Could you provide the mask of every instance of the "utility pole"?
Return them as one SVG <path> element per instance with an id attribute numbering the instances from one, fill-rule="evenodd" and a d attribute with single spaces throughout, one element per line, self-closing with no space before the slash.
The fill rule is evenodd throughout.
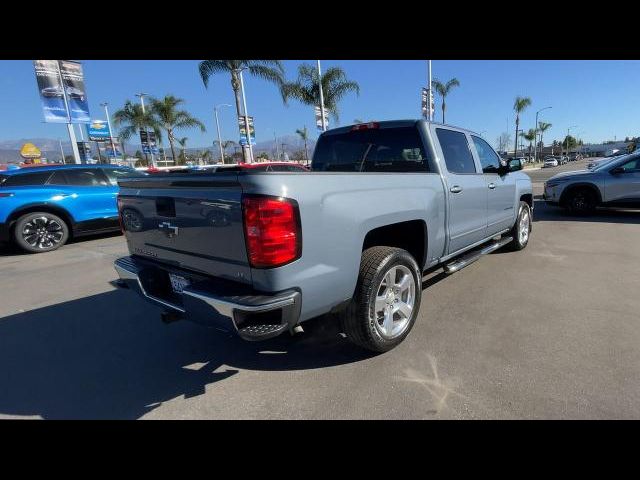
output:
<path id="1" fill-rule="evenodd" d="M 534 163 L 537 162 L 537 140 L 538 120 L 538 115 L 541 111 L 552 108 L 553 107 L 549 106 L 537 111 L 536 113 L 536 117 L 534 129 L 535 133 L 534 138 Z"/>
<path id="2" fill-rule="evenodd" d="M 244 67 L 239 72 L 240 81 L 243 101 L 245 127 L 247 143 L 250 155 L 249 156 L 248 163 L 253 163 L 253 151 L 251 143 L 251 138 L 249 124 L 249 119 L 246 102 L 246 98 L 243 79 L 243 73 Z"/>
<path id="3" fill-rule="evenodd" d="M 219 147 L 220 149 L 221 161 L 223 164 L 225 163 L 221 137 L 220 128 L 217 109 L 220 107 L 227 106 L 232 106 L 228 104 L 219 104 L 221 105 L 214 106 L 214 111 L 216 123 L 218 139 Z"/>
<path id="4" fill-rule="evenodd" d="M 143 93 L 141 92 L 134 95 L 140 98 L 142 113 L 145 114 L 145 110 L 144 99 L 145 96 L 149 96 L 149 94 Z M 150 154 L 151 158 L 151 162 L 153 167 L 156 167 L 155 157 L 151 148 L 151 145 L 149 145 Z M 147 127 L 145 126 L 143 131 L 147 132 Z M 175 158 L 174 161 L 175 163 Z"/>
<path id="5" fill-rule="evenodd" d="M 324 98 L 322 84 L 321 82 L 322 78 L 320 60 L 317 60 L 318 78 L 319 86 L 320 104 L 322 131 L 326 131 L 325 113 L 324 104 Z"/>

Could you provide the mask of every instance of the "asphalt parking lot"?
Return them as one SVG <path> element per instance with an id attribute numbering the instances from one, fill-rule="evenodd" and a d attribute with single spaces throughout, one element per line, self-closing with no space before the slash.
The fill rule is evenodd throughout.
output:
<path id="1" fill-rule="evenodd" d="M 164 326 L 159 319 L 160 311 L 129 291 L 116 288 L 112 260 L 127 253 L 124 238 L 118 235 L 95 237 L 71 243 L 54 252 L 26 256 L 9 247 L 0 249 L 0 418 L 293 419 L 363 418 L 368 419 L 538 419 L 640 418 L 640 247 L 640 211 L 607 211 L 588 218 L 567 217 L 561 209 L 546 206 L 537 198 L 531 242 L 523 252 L 495 252 L 448 278 L 436 272 L 425 279 L 421 314 L 410 336 L 397 349 L 377 357 L 358 350 L 341 336 L 330 317 L 310 321 L 303 336 L 284 336 L 264 343 L 249 343 L 184 321 Z M 586 160 L 559 167 L 529 171 L 537 196 L 542 193 L 542 181 L 559 171 L 581 168 Z"/>

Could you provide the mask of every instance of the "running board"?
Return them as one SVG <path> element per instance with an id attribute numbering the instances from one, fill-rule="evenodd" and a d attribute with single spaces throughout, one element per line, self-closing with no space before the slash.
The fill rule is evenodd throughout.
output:
<path id="1" fill-rule="evenodd" d="M 512 241 L 513 241 L 513 237 L 505 237 L 491 243 L 479 250 L 472 251 L 466 254 L 454 261 L 445 265 L 444 270 L 444 274 L 452 274 L 473 263 L 483 256 L 501 248 Z"/>

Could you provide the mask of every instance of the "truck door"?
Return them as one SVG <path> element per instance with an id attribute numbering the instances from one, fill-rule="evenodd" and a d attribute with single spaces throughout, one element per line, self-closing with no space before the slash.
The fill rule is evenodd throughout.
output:
<path id="1" fill-rule="evenodd" d="M 516 205 L 515 198 L 516 191 L 515 178 L 507 173 L 503 175 L 499 175 L 500 158 L 491 146 L 483 139 L 477 136 L 473 135 L 471 137 L 482 169 L 487 188 L 487 236 L 492 235 L 511 227 L 514 223 L 516 214 L 514 205 Z"/>
<path id="2" fill-rule="evenodd" d="M 441 165 L 446 182 L 446 194 L 448 198 L 448 229 L 449 241 L 448 254 L 452 253 L 481 240 L 486 237 L 487 215 L 487 184 L 472 154 L 468 137 L 464 132 L 457 131 L 443 126 L 435 128 L 441 153 L 446 165 L 446 173 Z"/>

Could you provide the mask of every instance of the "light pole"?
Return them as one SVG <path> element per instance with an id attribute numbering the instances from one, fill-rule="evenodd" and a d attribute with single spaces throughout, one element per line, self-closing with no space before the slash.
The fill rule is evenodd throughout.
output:
<path id="1" fill-rule="evenodd" d="M 319 85 L 320 103 L 321 118 L 322 132 L 326 131 L 325 113 L 324 106 L 324 98 L 322 85 L 321 80 L 322 80 L 320 60 L 317 60 L 318 78 Z"/>
<path id="2" fill-rule="evenodd" d="M 144 98 L 145 96 L 149 96 L 149 94 L 143 93 L 141 92 L 134 95 L 140 98 L 141 105 L 143 116 L 145 113 Z M 149 149 L 151 158 L 151 162 L 153 167 L 156 167 L 155 158 L 152 150 L 150 145 L 149 144 Z M 144 130 L 146 134 L 147 130 L 147 129 L 145 125 Z M 175 163 L 175 158 L 174 161 Z"/>
<path id="3" fill-rule="evenodd" d="M 428 73 L 427 71 L 428 79 L 428 93 L 427 97 L 428 107 L 428 119 L 430 122 L 433 121 L 433 110 L 432 105 L 433 107 L 432 98 L 432 77 L 431 64 L 431 60 L 428 60 Z"/>
<path id="4" fill-rule="evenodd" d="M 60 150 L 61 154 L 61 163 L 66 163 L 65 161 L 63 148 L 62 145 L 61 139 L 58 139 L 59 141 Z"/>
<path id="5" fill-rule="evenodd" d="M 108 125 L 110 137 L 111 147 L 112 145 L 113 158 L 117 158 L 115 145 L 113 139 L 113 134 L 111 125 L 110 121 L 110 117 L 108 109 L 108 103 L 104 102 L 99 105 L 104 107 Z M 111 163 L 110 159 L 108 163 Z"/>
<path id="6" fill-rule="evenodd" d="M 552 108 L 553 107 L 549 106 L 537 111 L 536 113 L 536 117 L 534 129 L 535 133 L 534 138 L 534 163 L 537 162 L 537 139 L 538 119 L 538 115 L 541 111 Z"/>
<path id="7" fill-rule="evenodd" d="M 218 141 L 220 149 L 221 161 L 223 164 L 225 163 L 221 137 L 220 128 L 217 109 L 224 106 L 230 107 L 232 105 L 226 104 L 220 104 L 216 106 L 214 106 L 214 110 L 217 129 Z"/>
<path id="8" fill-rule="evenodd" d="M 566 144 L 567 142 L 566 151 L 567 158 L 568 160 L 569 152 L 569 133 L 572 128 L 577 128 L 577 125 L 573 125 L 573 126 L 568 127 L 567 131 L 567 135 Z"/>
<path id="9" fill-rule="evenodd" d="M 251 138 L 249 126 L 249 118 L 247 110 L 246 102 L 246 98 L 243 79 L 243 71 L 247 68 L 240 68 L 239 71 L 239 76 L 243 100 L 244 118 L 245 127 L 247 143 L 250 154 L 249 158 L 247 163 L 253 163 L 253 151 L 251 143 Z M 247 151 L 244 148 L 243 151 Z"/>
<path id="10" fill-rule="evenodd" d="M 279 159 L 279 155 L 278 142 L 275 130 L 274 133 L 274 139 L 276 151 L 276 159 L 274 160 L 278 161 Z"/>

